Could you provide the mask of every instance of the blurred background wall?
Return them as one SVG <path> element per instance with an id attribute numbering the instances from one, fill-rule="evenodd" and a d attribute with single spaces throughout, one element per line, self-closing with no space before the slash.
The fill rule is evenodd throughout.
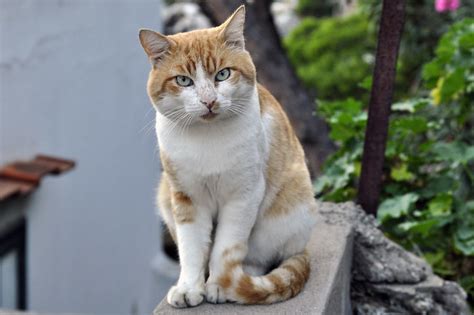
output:
<path id="1" fill-rule="evenodd" d="M 160 29 L 160 1 L 154 0 L 117 1 L 103 0 L 88 1 L 58 0 L 54 1 L 0 0 L 0 164 L 17 159 L 29 159 L 39 152 L 72 159 L 78 163 L 75 170 L 60 177 L 47 177 L 40 188 L 30 199 L 7 204 L 16 211 L 27 211 L 27 309 L 43 312 L 107 313 L 111 314 L 149 313 L 165 293 L 171 282 L 155 277 L 150 264 L 160 247 L 160 228 L 154 212 L 155 187 L 159 177 L 159 162 L 152 127 L 153 113 L 146 94 L 145 87 L 149 66 L 138 40 L 137 32 L 140 27 Z"/>

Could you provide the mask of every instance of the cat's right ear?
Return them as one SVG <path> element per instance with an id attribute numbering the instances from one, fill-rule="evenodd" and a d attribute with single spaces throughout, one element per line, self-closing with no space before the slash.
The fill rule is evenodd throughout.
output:
<path id="1" fill-rule="evenodd" d="M 139 29 L 139 36 L 140 42 L 145 51 L 149 58 L 151 63 L 154 65 L 162 59 L 169 49 L 171 45 L 171 41 L 165 36 L 157 32 L 151 30 L 145 29 Z"/>

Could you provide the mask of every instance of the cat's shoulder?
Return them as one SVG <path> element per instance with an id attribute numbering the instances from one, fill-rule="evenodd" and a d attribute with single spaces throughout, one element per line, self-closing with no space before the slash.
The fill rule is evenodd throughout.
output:
<path id="1" fill-rule="evenodd" d="M 257 88 L 260 106 L 260 113 L 262 118 L 266 116 L 271 117 L 272 120 L 278 120 L 279 124 L 284 125 L 285 130 L 292 130 L 292 128 L 286 113 L 281 104 L 277 100 L 264 86 L 257 82 Z"/>
<path id="2" fill-rule="evenodd" d="M 277 112 L 281 111 L 281 107 L 277 100 L 275 98 L 264 86 L 259 83 L 258 82 L 257 87 L 257 88 L 260 106 L 260 112 L 263 116 L 264 113 L 268 113 L 269 111 L 273 112 Z"/>

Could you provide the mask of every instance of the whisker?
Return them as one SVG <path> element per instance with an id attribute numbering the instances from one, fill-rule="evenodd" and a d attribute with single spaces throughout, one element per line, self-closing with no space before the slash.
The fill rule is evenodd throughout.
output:
<path id="1" fill-rule="evenodd" d="M 146 113 L 144 117 L 145 119 L 150 113 L 151 112 L 155 109 L 153 108 L 155 107 L 151 106 Z"/>
<path id="2" fill-rule="evenodd" d="M 143 132 L 145 129 L 149 129 L 151 122 L 152 124 L 155 120 L 155 118 L 152 119 L 152 120 L 147 123 L 139 130 L 139 134 Z M 146 132 L 145 133 L 146 135 Z"/>

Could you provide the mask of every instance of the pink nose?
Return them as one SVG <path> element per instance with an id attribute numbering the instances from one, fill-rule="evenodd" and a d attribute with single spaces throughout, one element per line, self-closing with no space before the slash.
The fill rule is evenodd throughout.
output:
<path id="1" fill-rule="evenodd" d="M 216 101 L 215 103 L 215 99 L 211 101 L 206 101 L 200 100 L 200 102 L 204 105 L 210 110 L 212 110 L 212 109 L 215 105 Z"/>

